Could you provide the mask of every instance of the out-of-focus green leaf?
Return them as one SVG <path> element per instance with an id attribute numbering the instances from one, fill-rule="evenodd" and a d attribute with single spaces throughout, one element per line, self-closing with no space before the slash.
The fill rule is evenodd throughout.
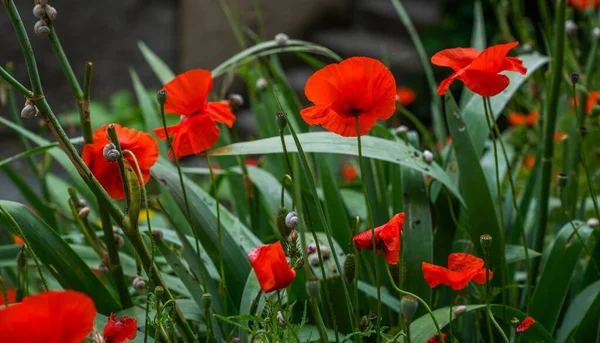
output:
<path id="1" fill-rule="evenodd" d="M 592 325 L 597 325 L 600 314 L 600 281 L 596 281 L 588 286 L 576 296 L 570 304 L 564 316 L 560 329 L 558 332 L 557 340 L 559 343 L 571 341 L 570 339 L 576 332 L 580 332 L 586 335 L 593 331 L 586 330 L 584 326 L 584 322 L 593 322 Z"/>
<path id="2" fill-rule="evenodd" d="M 381 302 L 395 312 L 399 313 L 400 309 L 400 302 L 398 296 L 390 294 L 387 288 L 381 288 Z M 377 288 L 361 280 L 358 280 L 358 290 L 373 298 L 373 299 L 377 299 Z"/>
<path id="3" fill-rule="evenodd" d="M 138 46 L 144 57 L 160 81 L 165 84 L 175 78 L 175 75 L 172 71 L 161 58 L 154 53 L 145 43 L 140 41 L 138 42 Z"/>
<path id="4" fill-rule="evenodd" d="M 521 245 L 516 245 L 507 244 L 505 247 L 505 260 L 507 264 L 523 261 L 526 259 L 524 247 Z M 538 252 L 528 248 L 528 254 L 530 259 L 541 256 L 542 254 Z"/>
<path id="5" fill-rule="evenodd" d="M 554 331 L 556 325 L 571 284 L 578 263 L 582 252 L 584 248 L 583 244 L 588 244 L 593 228 L 587 227 L 581 222 L 573 222 L 581 239 L 581 241 L 569 222 L 558 233 L 551 247 L 544 254 L 544 259 L 545 263 L 540 277 L 532 297 L 530 311 L 530 315 L 550 332 Z"/>
<path id="6" fill-rule="evenodd" d="M 311 233 L 305 233 L 307 247 L 312 246 L 315 250 L 308 258 L 309 264 L 315 277 L 319 278 L 321 280 L 341 277 L 341 271 L 338 270 L 332 256 L 325 258 L 322 252 L 325 274 L 325 279 L 323 276 L 320 265 L 317 252 L 316 251 L 316 246 L 314 238 Z M 334 250 L 329 246 L 325 232 L 317 232 L 316 234 L 321 250 L 325 247 L 329 248 L 332 252 Z M 346 258 L 344 251 L 336 241 L 332 241 L 338 254 L 339 264 L 343 266 Z"/>
<path id="7" fill-rule="evenodd" d="M 315 325 L 305 325 L 299 330 L 298 336 L 301 342 L 316 342 L 320 340 L 318 329 Z M 327 334 L 329 342 L 333 342 L 336 341 L 335 332 L 331 329 L 327 329 Z M 345 336 L 344 334 L 340 334 L 340 338 Z M 349 343 L 353 342 L 352 340 L 348 340 Z"/>
<path id="8" fill-rule="evenodd" d="M 4 165 L 12 162 L 17 160 L 21 158 L 33 156 L 53 148 L 58 146 L 58 143 L 50 143 L 50 144 L 37 147 L 30 150 L 26 151 L 5 159 L 1 160 L 0 161 L 0 167 Z"/>

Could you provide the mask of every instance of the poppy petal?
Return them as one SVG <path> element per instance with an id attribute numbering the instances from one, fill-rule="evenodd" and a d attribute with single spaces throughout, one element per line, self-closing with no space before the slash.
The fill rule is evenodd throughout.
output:
<path id="1" fill-rule="evenodd" d="M 447 91 L 451 85 L 458 77 L 460 75 L 465 71 L 461 70 L 460 70 L 452 74 L 441 82 L 439 86 L 437 91 L 439 95 L 445 95 Z"/>
<path id="2" fill-rule="evenodd" d="M 441 284 L 448 284 L 447 280 L 448 278 L 448 274 L 449 270 L 443 267 L 423 262 L 422 261 L 422 269 L 425 281 L 430 286 L 428 287 L 433 288 Z"/>
<path id="3" fill-rule="evenodd" d="M 534 324 L 535 322 L 532 317 L 527 316 L 523 321 L 517 328 L 516 330 L 518 333 L 522 333 L 528 330 L 530 326 Z"/>
<path id="4" fill-rule="evenodd" d="M 517 58 L 511 57 L 506 57 L 503 62 L 500 71 L 510 71 L 517 72 L 523 75 L 527 74 L 527 68 L 523 66 L 523 61 Z"/>
<path id="5" fill-rule="evenodd" d="M 469 69 L 460 74 L 458 78 L 464 83 L 467 88 L 475 93 L 485 97 L 490 97 L 498 94 L 508 87 L 510 81 L 507 76 L 494 73 Z"/>
<path id="6" fill-rule="evenodd" d="M 486 282 L 486 270 L 487 269 L 483 268 L 479 270 L 473 279 L 473 281 L 479 284 L 485 284 Z M 490 269 L 489 274 L 489 279 L 491 280 L 493 276 L 493 273 Z"/>
<path id="7" fill-rule="evenodd" d="M 178 126 L 179 126 L 173 138 L 172 145 L 178 158 L 203 152 L 207 150 L 216 143 L 219 137 L 219 128 L 212 120 L 209 115 L 194 115 L 194 116 L 184 118 Z M 168 152 L 172 160 L 173 158 L 171 151 Z"/>
<path id="8" fill-rule="evenodd" d="M 486 49 L 469 65 L 468 70 L 475 70 L 492 73 L 496 73 L 500 72 L 502 67 L 505 62 L 506 56 L 511 49 L 515 47 L 520 43 L 517 42 L 512 42 L 512 43 L 496 45 Z M 515 64 L 510 61 L 506 63 Z"/>
<path id="9" fill-rule="evenodd" d="M 137 336 L 137 320 L 134 318 L 130 318 L 125 316 L 116 321 L 113 313 L 112 312 L 105 326 L 103 332 L 103 336 L 107 343 L 123 343 L 127 341 L 132 340 Z"/>
<path id="10" fill-rule="evenodd" d="M 176 76 L 173 80 L 166 84 L 163 88 L 167 93 L 167 99 L 164 107 L 166 112 L 173 114 L 177 114 L 186 116 L 190 116 L 203 110 L 206 106 L 207 98 L 213 83 L 211 72 L 203 69 L 195 69 Z"/>
<path id="11" fill-rule="evenodd" d="M 519 113 L 513 113 L 508 116 L 508 120 L 510 124 L 514 126 L 523 125 L 526 123 L 526 119 L 524 115 Z"/>
<path id="12" fill-rule="evenodd" d="M 304 109 L 300 112 L 306 122 L 312 125 L 321 125 L 326 129 L 345 137 L 357 137 L 356 124 L 356 117 L 345 116 L 345 117 L 340 115 L 328 106 L 324 105 L 320 106 L 313 106 Z M 361 136 L 369 132 L 371 128 L 375 125 L 377 118 L 366 116 L 359 116 L 359 121 Z"/>
<path id="13" fill-rule="evenodd" d="M 11 288 L 7 290 L 7 298 L 8 302 L 6 305 L 15 303 L 16 301 L 16 289 L 12 288 Z M 1 306 L 5 305 L 4 298 L 4 297 L 0 292 L 0 306 Z"/>
<path id="14" fill-rule="evenodd" d="M 228 127 L 232 127 L 235 119 L 235 115 L 231 111 L 230 106 L 228 102 L 220 101 L 222 102 L 209 102 L 206 107 L 205 112 L 209 114 L 212 120 L 221 123 L 225 123 Z"/>
<path id="15" fill-rule="evenodd" d="M 448 256 L 448 269 L 452 270 L 456 268 L 460 268 L 464 271 L 472 271 L 478 272 L 484 266 L 484 262 L 482 259 L 472 255 L 464 253 L 453 253 Z"/>
<path id="16" fill-rule="evenodd" d="M 432 56 L 431 61 L 434 65 L 450 67 L 455 71 L 457 71 L 466 67 L 470 64 L 480 55 L 479 51 L 473 48 L 454 48 L 450 49 L 446 49 L 439 52 Z"/>
<path id="17" fill-rule="evenodd" d="M 297 272 L 289 266 L 280 241 L 273 244 L 267 244 L 251 250 L 248 256 L 262 289 L 266 293 L 282 289 L 290 285 L 293 281 Z"/>

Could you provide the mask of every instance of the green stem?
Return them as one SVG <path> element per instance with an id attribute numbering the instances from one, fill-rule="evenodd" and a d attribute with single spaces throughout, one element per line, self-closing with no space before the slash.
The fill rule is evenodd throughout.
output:
<path id="1" fill-rule="evenodd" d="M 453 307 L 453 292 L 451 292 L 450 297 L 449 316 L 449 320 L 448 324 L 449 330 L 449 334 L 450 342 L 454 342 L 452 326 Z"/>
<path id="2" fill-rule="evenodd" d="M 489 253 L 484 253 L 485 266 L 486 272 L 486 306 L 488 317 L 496 328 L 501 334 L 505 343 L 510 343 L 505 333 L 495 319 L 491 310 L 489 291 L 489 285 L 490 281 L 489 274 Z M 491 330 L 489 335 L 492 336 Z"/>
<path id="3" fill-rule="evenodd" d="M 290 175 L 286 174 L 282 179 L 281 183 L 282 187 L 281 192 L 281 202 L 280 204 L 282 208 L 285 206 L 285 186 L 286 180 L 290 186 L 293 195 L 294 193 L 294 184 L 292 179 Z M 295 198 L 296 197 L 292 196 L 292 211 L 295 207 Z"/>
<path id="4" fill-rule="evenodd" d="M 376 280 L 377 294 L 377 316 L 376 327 L 377 343 L 381 342 L 381 335 L 380 331 L 381 323 L 381 290 L 380 275 L 377 256 L 377 248 L 373 216 L 368 196 L 368 192 L 366 186 L 366 181 L 364 173 L 360 127 L 359 116 L 356 116 L 356 125 L 358 152 L 358 157 L 360 169 L 362 189 L 364 196 L 368 214 L 368 224 L 371 230 L 372 240 L 373 256 Z"/>
<path id="5" fill-rule="evenodd" d="M 418 300 L 420 304 L 424 307 L 430 316 L 433 322 L 442 343 L 445 343 L 441 329 L 437 320 L 431 309 L 425 301 L 417 295 L 407 291 L 403 290 L 397 286 L 389 268 L 389 265 L 386 264 L 386 269 L 388 277 L 394 289 L 402 295 L 404 296 L 406 295 L 411 296 Z"/>
<path id="6" fill-rule="evenodd" d="M 284 318 L 285 324 L 287 327 L 294 335 L 296 342 L 300 343 L 300 340 L 298 335 L 291 325 L 286 314 L 283 309 L 282 300 L 280 292 L 280 290 L 277 290 L 278 306 L 280 312 Z"/>
<path id="7" fill-rule="evenodd" d="M 290 175 L 293 177 L 293 173 L 290 161 L 288 154 L 284 137 L 284 129 L 280 129 L 280 140 L 281 140 L 284 157 L 286 161 Z M 288 125 L 291 125 L 289 122 Z"/>
<path id="8" fill-rule="evenodd" d="M 5 308 L 8 307 L 9 303 L 8 295 L 8 291 L 5 280 L 4 279 L 1 273 L 0 274 L 0 289 L 3 299 Z"/>
<path id="9" fill-rule="evenodd" d="M 16 89 L 27 98 L 33 97 L 33 92 L 29 90 L 18 81 L 14 78 L 13 78 L 11 74 L 2 67 L 0 65 L 0 76 L 12 86 Z"/>

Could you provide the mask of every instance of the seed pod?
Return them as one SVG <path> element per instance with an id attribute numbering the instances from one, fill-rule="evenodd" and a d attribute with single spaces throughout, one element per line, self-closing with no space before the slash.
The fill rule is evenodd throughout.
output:
<path id="1" fill-rule="evenodd" d="M 293 211 L 292 211 L 288 213 L 285 218 L 285 225 L 290 229 L 294 229 L 298 226 L 299 220 L 296 213 Z"/>
<path id="2" fill-rule="evenodd" d="M 258 90 L 263 90 L 267 88 L 268 87 L 268 83 L 266 79 L 262 78 L 259 78 L 256 82 L 256 88 L 260 89 Z"/>
<path id="3" fill-rule="evenodd" d="M 279 311 L 278 310 L 277 315 L 278 326 L 282 327 L 286 325 L 285 319 L 281 311 Z"/>
<path id="4" fill-rule="evenodd" d="M 166 103 L 167 97 L 167 92 L 164 90 L 159 90 L 157 93 L 157 100 L 160 105 L 164 105 Z"/>
<path id="5" fill-rule="evenodd" d="M 21 113 L 21 118 L 26 119 L 32 118 L 38 114 L 38 111 L 36 106 L 31 104 L 26 104 L 22 110 Z"/>
<path id="6" fill-rule="evenodd" d="M 156 299 L 158 302 L 162 300 L 162 297 L 164 293 L 164 288 L 161 286 L 156 286 L 155 289 L 155 295 Z"/>
<path id="7" fill-rule="evenodd" d="M 573 84 L 577 83 L 579 79 L 580 74 L 575 72 L 570 74 L 570 78 Z"/>
<path id="8" fill-rule="evenodd" d="M 343 275 L 345 280 L 347 284 L 351 284 L 354 280 L 356 273 L 356 262 L 355 255 L 351 253 L 346 256 L 346 259 L 343 268 Z"/>
<path id="9" fill-rule="evenodd" d="M 287 124 L 287 121 L 283 113 L 282 112 L 278 112 L 276 115 L 276 122 L 280 130 L 284 130 Z"/>
<path id="10" fill-rule="evenodd" d="M 312 277 L 307 280 L 306 285 L 307 293 L 309 296 L 311 300 L 313 300 L 317 298 L 319 294 L 320 290 L 320 281 L 316 278 Z"/>
<path id="11" fill-rule="evenodd" d="M 423 153 L 423 159 L 424 159 L 426 163 L 431 164 L 433 161 L 434 156 L 432 152 L 428 150 L 425 150 Z"/>
<path id="12" fill-rule="evenodd" d="M 418 309 L 419 305 L 419 304 L 418 300 L 414 297 L 412 296 L 406 295 L 401 298 L 400 306 L 400 310 L 402 314 L 408 322 L 411 322 Z"/>
<path id="13" fill-rule="evenodd" d="M 276 225 L 279 233 L 283 238 L 287 238 L 291 232 L 291 230 L 286 224 L 286 216 L 288 215 L 288 211 L 285 207 L 281 207 L 278 211 L 276 218 Z"/>
<path id="14" fill-rule="evenodd" d="M 45 6 L 45 11 L 47 16 L 51 21 L 55 21 L 57 17 L 57 10 L 53 7 L 49 5 Z"/>
<path id="15" fill-rule="evenodd" d="M 202 296 L 202 304 L 204 308 L 204 309 L 208 309 L 211 307 L 212 301 L 212 297 L 210 293 L 203 293 Z"/>
<path id="16" fill-rule="evenodd" d="M 123 247 L 125 243 L 123 237 L 117 234 L 114 234 L 115 246 L 119 249 L 123 248 Z"/>
<path id="17" fill-rule="evenodd" d="M 132 284 L 133 287 L 136 291 L 140 292 L 144 290 L 146 286 L 146 282 L 144 280 L 141 276 L 138 276 L 133 279 Z"/>
<path id="18" fill-rule="evenodd" d="M 42 19 L 45 17 L 46 13 L 44 6 L 38 4 L 37 6 L 36 4 L 33 10 L 33 15 L 38 19 Z"/>
<path id="19" fill-rule="evenodd" d="M 120 152 L 118 151 L 113 143 L 109 143 L 104 147 L 103 152 L 104 158 L 109 162 L 116 162 L 120 157 Z"/>
<path id="20" fill-rule="evenodd" d="M 41 37 L 46 37 L 50 35 L 50 29 L 47 25 L 47 24 L 44 20 L 40 20 L 36 22 L 34 26 L 34 30 L 35 34 Z"/>
<path id="21" fill-rule="evenodd" d="M 480 236 L 480 243 L 484 254 L 489 254 L 491 248 L 492 242 L 492 236 L 488 234 L 484 234 Z"/>
<path id="22" fill-rule="evenodd" d="M 287 34 L 283 33 L 279 33 L 275 35 L 274 39 L 277 43 L 279 46 L 284 45 L 288 42 L 289 38 L 289 37 Z"/>
<path id="23" fill-rule="evenodd" d="M 18 254 L 17 255 L 16 261 L 17 267 L 22 268 L 26 267 L 27 265 L 27 255 L 25 247 L 22 247 Z"/>
<path id="24" fill-rule="evenodd" d="M 90 212 L 91 211 L 89 207 L 83 207 L 78 213 L 78 217 L 83 220 L 87 218 Z"/>
<path id="25" fill-rule="evenodd" d="M 557 175 L 557 179 L 559 187 L 563 188 L 567 185 L 568 177 L 566 174 L 562 173 L 561 173 Z"/>

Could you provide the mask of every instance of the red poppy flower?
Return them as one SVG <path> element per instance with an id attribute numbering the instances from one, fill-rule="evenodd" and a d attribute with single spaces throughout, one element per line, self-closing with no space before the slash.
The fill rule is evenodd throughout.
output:
<path id="1" fill-rule="evenodd" d="M 530 326 L 534 324 L 535 322 L 532 318 L 528 316 L 523 321 L 517 328 L 516 330 L 518 333 L 522 333 L 528 330 Z"/>
<path id="2" fill-rule="evenodd" d="M 245 162 L 246 166 L 252 166 L 257 167 L 259 166 L 258 161 L 250 157 L 246 157 Z"/>
<path id="3" fill-rule="evenodd" d="M 96 310 L 93 301 L 85 294 L 73 291 L 48 291 L 25 298 L 21 303 L 10 306 L 0 310 L 0 335 L 2 342 L 37 343 L 41 342 L 48 343 L 81 343 L 93 329 Z"/>
<path id="4" fill-rule="evenodd" d="M 357 173 L 356 169 L 353 165 L 349 163 L 342 164 L 341 171 L 344 181 L 347 183 L 350 183 L 354 181 L 357 177 Z"/>
<path id="5" fill-rule="evenodd" d="M 590 9 L 594 9 L 600 6 L 600 0 L 569 0 L 568 3 L 571 6 L 576 8 L 580 10 Z"/>
<path id="6" fill-rule="evenodd" d="M 498 45 L 490 47 L 481 52 L 473 48 L 462 48 L 446 49 L 439 52 L 432 57 L 431 61 L 434 65 L 451 67 L 455 72 L 441 83 L 438 89 L 438 94 L 445 95 L 452 82 L 456 79 L 461 81 L 473 92 L 482 96 L 493 96 L 503 91 L 509 84 L 509 78 L 498 73 L 505 71 L 511 71 L 526 74 L 527 70 L 522 64 L 521 59 L 506 56 L 510 50 L 519 44 L 517 41 L 509 44 Z"/>
<path id="7" fill-rule="evenodd" d="M 85 145 L 83 150 L 82 157 L 85 163 L 90 169 L 99 182 L 113 199 L 125 199 L 125 194 L 117 162 L 109 162 L 105 159 L 103 151 L 105 146 L 110 143 L 106 130 L 109 125 L 104 125 L 95 132 L 93 137 L 94 143 Z M 143 177 L 144 185 L 150 178 L 150 168 L 154 165 L 158 158 L 158 146 L 156 140 L 147 133 L 130 129 L 114 124 L 115 130 L 122 150 L 128 150 L 132 152 L 137 160 Z M 129 153 L 124 153 L 124 159 L 136 170 L 133 157 Z"/>
<path id="8" fill-rule="evenodd" d="M 405 213 L 401 213 L 397 214 L 387 223 L 374 229 L 375 237 L 375 241 L 377 249 L 377 253 L 380 254 L 380 250 L 384 250 L 384 255 L 388 264 L 397 265 L 400 248 L 402 230 L 404 223 Z M 369 229 L 364 232 L 355 236 L 353 240 L 355 246 L 359 251 L 362 249 L 373 250 L 372 234 L 372 230 Z"/>
<path id="9" fill-rule="evenodd" d="M 20 245 L 24 245 L 24 242 L 22 238 L 16 235 L 13 235 L 13 239 L 15 243 L 15 244 Z"/>
<path id="10" fill-rule="evenodd" d="M 6 305 L 17 302 L 16 301 L 16 290 L 13 288 L 11 288 L 7 290 L 8 302 Z M 1 291 L 0 293 L 0 306 L 1 306 L 5 305 L 4 301 L 4 297 Z"/>
<path id="11" fill-rule="evenodd" d="M 536 159 L 534 155 L 529 154 L 524 157 L 523 164 L 524 165 L 526 169 L 531 169 L 534 167 Z"/>
<path id="12" fill-rule="evenodd" d="M 273 244 L 267 244 L 251 250 L 248 256 L 263 291 L 267 293 L 285 288 L 291 284 L 295 278 L 296 272 L 289 266 L 281 244 L 279 241 Z"/>
<path id="13" fill-rule="evenodd" d="M 554 135 L 554 141 L 560 141 L 564 139 L 567 135 L 565 132 L 555 132 Z"/>
<path id="14" fill-rule="evenodd" d="M 211 72 L 203 69 L 194 69 L 177 76 L 163 87 L 167 94 L 167 98 L 164 108 L 167 113 L 181 115 L 182 119 L 180 123 L 167 128 L 169 137 L 173 137 L 172 144 L 178 158 L 189 155 L 200 153 L 208 149 L 218 141 L 220 129 L 215 122 L 224 123 L 231 128 L 235 119 L 227 101 L 215 102 L 206 102 L 213 83 Z M 155 134 L 160 139 L 165 141 L 166 137 L 163 127 L 154 129 Z M 168 153 L 173 160 L 172 151 Z"/>
<path id="15" fill-rule="evenodd" d="M 598 92 L 589 92 L 588 95 L 586 105 L 586 114 L 590 114 L 592 110 L 593 106 L 597 105 L 598 104 L 598 100 L 600 100 L 600 91 L 596 91 Z M 574 102 L 572 97 L 571 100 L 571 106 L 574 106 Z M 579 104 L 579 97 L 575 98 L 578 104 Z"/>
<path id="16" fill-rule="evenodd" d="M 442 341 L 437 333 L 428 339 L 427 343 L 441 343 Z M 442 334 L 444 341 L 444 342 L 448 342 L 448 338 L 449 334 L 447 333 L 442 333 Z"/>
<path id="17" fill-rule="evenodd" d="M 432 289 L 440 284 L 449 286 L 456 290 L 461 290 L 472 280 L 480 284 L 485 284 L 486 280 L 486 273 L 483 260 L 470 254 L 462 253 L 453 253 L 448 256 L 448 268 L 446 268 L 424 262 L 422 264 L 422 269 L 425 280 Z M 490 280 L 493 274 L 490 270 Z"/>
<path id="18" fill-rule="evenodd" d="M 105 326 L 103 332 L 103 336 L 106 342 L 107 343 L 122 343 L 131 340 L 135 338 L 137 334 L 137 320 L 134 318 L 130 318 L 125 316 L 116 321 L 112 312 Z"/>
<path id="19" fill-rule="evenodd" d="M 353 57 L 336 64 L 331 64 L 316 72 L 308 80 L 305 87 L 305 95 L 315 106 L 304 109 L 300 112 L 304 120 L 309 124 L 316 125 L 321 124 L 325 129 L 343 136 L 357 136 L 356 120 L 358 116 L 361 136 L 369 132 L 378 119 L 385 120 L 391 117 L 396 109 L 396 88 L 395 79 L 387 67 L 377 60 L 365 57 Z"/>
<path id="20" fill-rule="evenodd" d="M 397 88 L 396 93 L 396 98 L 399 103 L 404 107 L 408 106 L 413 103 L 416 97 L 416 96 L 415 92 L 411 89 L 407 87 L 403 86 L 401 86 Z"/>
<path id="21" fill-rule="evenodd" d="M 516 113 L 512 113 L 508 116 L 508 120 L 511 125 L 516 126 L 525 125 L 523 126 L 528 126 L 532 127 L 536 125 L 539 118 L 539 114 L 537 111 L 533 111 L 528 114 Z"/>

